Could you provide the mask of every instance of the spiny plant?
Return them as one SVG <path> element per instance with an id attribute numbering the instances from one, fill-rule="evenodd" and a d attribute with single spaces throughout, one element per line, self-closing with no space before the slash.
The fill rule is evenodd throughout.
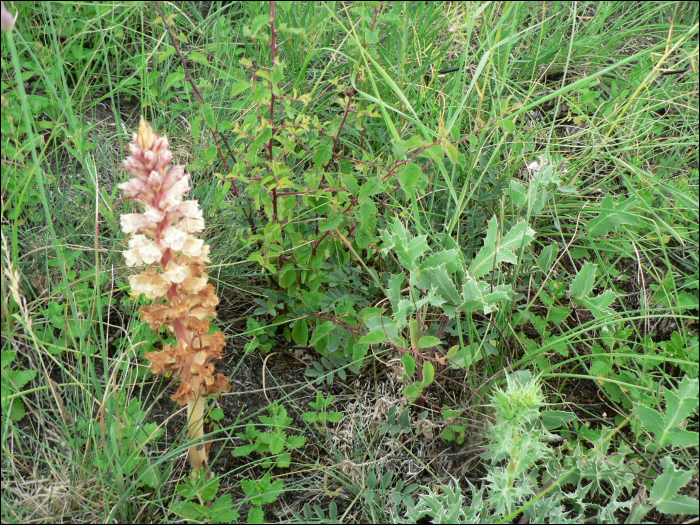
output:
<path id="1" fill-rule="evenodd" d="M 129 199 L 137 201 L 144 207 L 144 212 L 122 214 L 121 225 L 124 232 L 132 235 L 124 255 L 128 266 L 137 267 L 148 265 L 150 269 L 129 278 L 133 294 L 143 294 L 157 304 L 139 308 L 143 320 L 157 331 L 164 327 L 176 340 L 176 344 L 166 344 L 162 351 L 146 352 L 146 357 L 151 363 L 151 371 L 157 375 L 165 372 L 175 375 L 180 381 L 179 390 L 171 397 L 176 403 L 188 406 L 188 437 L 196 443 L 188 451 L 193 468 L 208 468 L 207 448 L 202 441 L 205 398 L 213 394 L 229 391 L 228 378 L 219 373 L 215 378 L 213 361 L 222 357 L 225 340 L 223 332 L 210 329 L 210 318 L 216 316 L 215 308 L 219 301 L 204 269 L 204 265 L 209 262 L 209 246 L 192 234 L 204 230 L 204 221 L 197 200 L 182 201 L 182 197 L 189 191 L 189 176 L 181 165 L 167 170 L 173 158 L 167 138 L 157 135 L 143 118 L 130 145 L 131 156 L 126 159 L 125 168 L 135 177 L 118 186 Z"/>
<path id="2" fill-rule="evenodd" d="M 482 488 L 478 489 L 470 483 L 471 501 L 467 504 L 456 479 L 437 489 L 431 489 L 421 495 L 415 505 L 412 501 L 405 502 L 403 516 L 397 506 L 392 516 L 392 523 L 415 523 L 429 518 L 432 523 L 499 523 L 511 520 L 521 513 L 532 523 L 579 523 L 594 514 L 599 522 L 615 523 L 615 511 L 621 510 L 629 513 L 628 523 L 637 523 L 655 508 L 666 514 L 692 514 L 697 512 L 698 502 L 696 498 L 679 493 L 691 479 L 692 472 L 677 468 L 672 458 L 667 456 L 660 462 L 664 472 L 655 479 L 648 476 L 657 454 L 664 446 L 698 445 L 698 433 L 686 430 L 687 418 L 698 410 L 698 380 L 685 377 L 675 389 L 666 391 L 667 410 L 665 415 L 642 404 L 616 428 L 606 431 L 588 432 L 591 447 L 586 450 L 579 441 L 556 448 L 550 444 L 557 441 L 550 431 L 560 427 L 568 414 L 552 410 L 540 412 L 545 403 L 540 381 L 527 371 L 520 371 L 506 376 L 506 388 L 494 388 L 491 406 L 495 412 L 495 422 L 488 431 L 489 443 L 484 457 L 487 471 Z M 646 482 L 634 498 L 630 498 L 636 477 L 643 470 L 634 450 L 626 446 L 619 446 L 616 455 L 608 452 L 612 439 L 634 416 L 638 417 L 644 428 L 655 435 L 657 442 L 648 444 L 655 449 L 647 470 Z"/>

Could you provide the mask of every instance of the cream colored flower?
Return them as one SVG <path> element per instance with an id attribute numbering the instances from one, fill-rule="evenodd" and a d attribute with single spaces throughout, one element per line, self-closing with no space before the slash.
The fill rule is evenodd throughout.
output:
<path id="1" fill-rule="evenodd" d="M 154 300 L 166 295 L 172 284 L 161 275 L 157 273 L 155 269 L 151 269 L 141 274 L 135 275 L 130 277 L 130 284 L 133 292 L 139 294 L 143 293 L 149 299 Z"/>
<path id="2" fill-rule="evenodd" d="M 204 241 L 202 239 L 198 239 L 191 236 L 189 236 L 185 242 L 183 246 L 181 251 L 186 255 L 192 257 L 199 257 L 202 253 L 202 249 Z"/>
<path id="3" fill-rule="evenodd" d="M 178 228 L 171 226 L 167 226 L 162 232 L 162 237 L 161 242 L 163 246 L 168 247 L 176 251 L 181 251 L 187 240 L 188 234 Z"/>
<path id="4" fill-rule="evenodd" d="M 129 246 L 131 249 L 123 252 L 126 259 L 127 266 L 138 266 L 145 263 L 152 264 L 161 260 L 162 256 L 162 248 L 158 242 L 150 239 L 144 235 L 134 235 L 129 242 Z"/>
<path id="5" fill-rule="evenodd" d="M 173 283 L 182 283 L 189 275 L 189 267 L 180 265 L 174 262 L 175 261 L 170 261 L 167 265 L 163 274 L 164 278 Z"/>

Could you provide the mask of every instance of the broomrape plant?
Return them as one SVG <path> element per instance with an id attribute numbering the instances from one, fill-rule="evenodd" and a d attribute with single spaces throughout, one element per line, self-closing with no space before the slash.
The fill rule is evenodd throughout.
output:
<path id="1" fill-rule="evenodd" d="M 210 318 L 216 316 L 215 308 L 220 302 L 204 270 L 204 265 L 209 262 L 209 246 L 193 235 L 205 228 L 197 200 L 181 200 L 189 190 L 189 176 L 182 165 L 167 169 L 173 158 L 167 138 L 157 135 L 143 118 L 130 146 L 131 155 L 125 161 L 125 168 L 135 177 L 118 186 L 127 197 L 141 203 L 145 212 L 124 214 L 120 219 L 123 232 L 133 235 L 124 254 L 128 267 L 149 266 L 141 273 L 130 277 L 132 292 L 155 301 L 154 305 L 139 308 L 142 320 L 157 332 L 162 326 L 175 337 L 176 344 L 164 346 L 162 351 L 146 352 L 145 357 L 151 364 L 151 371 L 156 375 L 165 372 L 175 375 L 181 382 L 178 390 L 171 398 L 179 404 L 188 406 L 188 437 L 198 442 L 188 450 L 192 468 L 208 466 L 202 426 L 206 396 L 230 390 L 227 377 L 219 373 L 215 378 L 213 361 L 222 357 L 225 339 L 221 331 L 210 332 Z"/>

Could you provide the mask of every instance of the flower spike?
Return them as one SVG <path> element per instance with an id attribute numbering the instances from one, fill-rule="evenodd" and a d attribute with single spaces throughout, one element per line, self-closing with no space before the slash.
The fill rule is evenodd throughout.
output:
<path id="1" fill-rule="evenodd" d="M 183 166 L 168 167 L 173 158 L 167 138 L 159 136 L 142 117 L 138 131 L 130 144 L 131 155 L 124 161 L 125 169 L 135 177 L 119 185 L 120 190 L 144 207 L 143 213 L 122 214 L 121 225 L 124 232 L 131 235 L 129 249 L 123 252 L 128 267 L 151 266 L 142 273 L 129 277 L 133 294 L 143 294 L 156 304 L 139 308 L 143 321 L 156 331 L 163 327 L 178 341 L 175 345 L 165 345 L 162 351 L 146 352 L 146 358 L 151 364 L 151 371 L 156 375 L 168 371 L 181 380 L 180 388 L 171 398 L 179 404 L 188 406 L 188 434 L 191 439 L 201 439 L 203 435 L 202 423 L 205 397 L 230 390 L 227 376 L 215 373 L 214 361 L 222 357 L 225 344 L 224 334 L 218 330 L 210 334 L 210 319 L 216 316 L 215 308 L 220 302 L 205 272 L 205 264 L 209 262 L 209 246 L 193 235 L 204 230 L 204 219 L 197 200 L 181 200 L 189 190 L 189 176 Z M 206 448 L 201 442 L 188 451 L 192 467 L 208 467 Z"/>

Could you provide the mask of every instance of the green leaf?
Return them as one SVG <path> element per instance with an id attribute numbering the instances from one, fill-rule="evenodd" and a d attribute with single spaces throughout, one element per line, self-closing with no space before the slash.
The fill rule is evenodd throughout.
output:
<path id="1" fill-rule="evenodd" d="M 371 196 L 379 193 L 383 191 L 384 187 L 384 183 L 377 179 L 370 179 L 361 186 L 358 198 L 358 202 L 361 204 L 365 201 Z"/>
<path id="2" fill-rule="evenodd" d="M 545 410 L 539 413 L 543 424 L 548 431 L 551 431 L 559 428 L 563 426 L 567 423 L 576 420 L 576 415 L 571 412 L 552 410 Z"/>
<path id="3" fill-rule="evenodd" d="M 207 103 L 202 106 L 202 114 L 207 124 L 210 128 L 215 129 L 216 127 L 216 123 L 214 114 L 212 106 L 210 103 Z"/>
<path id="4" fill-rule="evenodd" d="M 566 307 L 561 307 L 551 306 L 548 311 L 547 316 L 547 320 L 552 322 L 558 324 L 562 322 L 567 319 L 571 312 L 571 309 Z"/>
<path id="5" fill-rule="evenodd" d="M 586 262 L 571 283 L 569 287 L 569 296 L 577 298 L 585 298 L 591 293 L 595 280 L 597 268 L 597 265 L 592 263 Z"/>
<path id="6" fill-rule="evenodd" d="M 250 89 L 250 85 L 246 82 L 242 82 L 240 83 L 239 83 L 233 88 L 230 97 L 234 97 L 249 89 Z"/>
<path id="7" fill-rule="evenodd" d="M 519 182 L 515 180 L 510 180 L 510 187 L 505 192 L 510 198 L 515 207 L 520 208 L 524 206 L 527 201 L 528 197 L 528 193 L 524 186 Z"/>
<path id="8" fill-rule="evenodd" d="M 264 14 L 260 14 L 253 19 L 251 23 L 251 31 L 254 36 L 268 23 L 270 19 L 268 15 Z"/>
<path id="9" fill-rule="evenodd" d="M 503 128 L 506 133 L 512 133 L 515 131 L 516 127 L 515 123 L 512 121 L 507 119 L 503 119 L 505 120 L 502 120 L 501 124 Z"/>
<path id="10" fill-rule="evenodd" d="M 404 189 L 411 192 L 420 179 L 422 174 L 420 167 L 413 163 L 410 163 L 405 165 L 402 171 L 398 176 L 399 182 Z"/>
<path id="11" fill-rule="evenodd" d="M 309 339 L 308 332 L 308 325 L 306 319 L 298 319 L 295 324 L 292 331 L 292 337 L 296 344 L 303 346 L 307 346 L 308 340 Z"/>
<path id="12" fill-rule="evenodd" d="M 458 150 L 455 146 L 445 139 L 443 139 L 442 143 L 443 149 L 446 154 L 453 164 L 457 164 L 459 156 Z"/>
<path id="13" fill-rule="evenodd" d="M 219 489 L 220 483 L 219 479 L 216 476 L 206 481 L 205 485 L 201 488 L 200 495 L 203 501 L 210 501 L 214 499 Z"/>
<path id="14" fill-rule="evenodd" d="M 424 260 L 420 265 L 420 271 L 444 265 L 449 275 L 451 275 L 458 271 L 465 271 L 461 249 L 447 249 L 431 256 Z"/>
<path id="15" fill-rule="evenodd" d="M 246 456 L 250 454 L 255 450 L 256 446 L 255 444 L 249 444 L 243 446 L 237 447 L 232 451 L 233 455 L 237 457 L 241 457 Z"/>
<path id="16" fill-rule="evenodd" d="M 316 146 L 316 151 L 313 158 L 313 161 L 316 167 L 319 167 L 326 164 L 330 161 L 332 157 L 332 153 L 333 143 L 330 139 L 326 137 L 321 143 Z"/>
<path id="17" fill-rule="evenodd" d="M 665 390 L 664 395 L 666 402 L 666 411 L 665 415 L 641 403 L 636 403 L 636 415 L 646 430 L 655 434 L 654 444 L 659 447 L 663 447 L 667 445 L 682 447 L 694 446 L 698 444 L 698 433 L 686 430 L 686 419 L 698 409 L 698 380 L 685 376 L 681 382 L 676 392 Z"/>
<path id="18" fill-rule="evenodd" d="M 537 260 L 537 264 L 540 268 L 543 273 L 547 274 L 556 258 L 558 253 L 558 247 L 557 243 L 553 243 L 543 248 L 539 255 Z"/>
<path id="19" fill-rule="evenodd" d="M 416 364 L 415 360 L 412 355 L 408 354 L 404 354 L 401 358 L 401 362 L 404 366 L 406 373 L 409 378 L 412 377 L 415 371 Z"/>
<path id="20" fill-rule="evenodd" d="M 257 138 L 253 141 L 249 147 L 249 151 L 256 151 L 265 144 L 268 143 L 272 136 L 272 128 L 266 127 Z"/>
<path id="21" fill-rule="evenodd" d="M 613 208 L 613 197 L 609 194 L 602 199 L 599 215 L 586 224 L 586 229 L 591 236 L 596 236 L 603 235 L 610 232 L 624 224 L 635 225 L 639 221 L 639 217 L 627 211 L 635 206 L 637 202 L 637 198 L 631 198 L 621 203 Z"/>
<path id="22" fill-rule="evenodd" d="M 611 290 L 607 290 L 594 298 L 571 299 L 574 304 L 583 306 L 590 310 L 596 319 L 602 318 L 611 315 L 615 314 L 615 311 L 608 307 L 611 305 L 618 296 Z"/>
<path id="23" fill-rule="evenodd" d="M 392 275 L 389 279 L 388 294 L 389 299 L 393 303 L 399 301 L 401 297 L 401 291 L 402 287 L 405 277 L 403 273 L 397 273 Z"/>
<path id="24" fill-rule="evenodd" d="M 285 13 L 289 13 L 290 10 L 294 2 L 290 1 L 280 1 L 276 3 L 283 9 Z"/>
<path id="25" fill-rule="evenodd" d="M 375 330 L 359 339 L 359 343 L 368 344 L 380 344 L 388 341 L 388 337 L 383 330 Z"/>
<path id="26" fill-rule="evenodd" d="M 423 389 L 428 386 L 433 382 L 435 373 L 434 367 L 431 361 L 425 361 L 423 367 L 423 380 L 421 384 Z"/>
<path id="27" fill-rule="evenodd" d="M 649 495 L 649 504 L 655 507 L 661 512 L 667 514 L 682 514 L 697 515 L 698 511 L 698 500 L 686 495 L 680 495 L 677 493 L 689 483 L 693 476 L 692 471 L 688 471 L 681 469 L 677 471 L 671 457 L 666 456 L 660 459 L 664 472 L 654 480 L 653 486 Z"/>
<path id="28" fill-rule="evenodd" d="M 437 346 L 442 344 L 442 342 L 439 338 L 432 336 L 422 336 L 419 341 L 419 348 L 425 349 Z"/>
<path id="29" fill-rule="evenodd" d="M 238 521 L 240 514 L 231 507 L 233 507 L 232 496 L 229 492 L 219 497 L 212 505 L 210 509 L 211 523 L 232 523 Z"/>
<path id="30" fill-rule="evenodd" d="M 309 344 L 313 345 L 322 338 L 326 336 L 336 328 L 336 324 L 331 321 L 326 321 L 325 323 L 315 329 Z"/>
<path id="31" fill-rule="evenodd" d="M 264 524 L 264 511 L 260 507 L 254 506 L 249 510 L 248 519 L 248 524 Z"/>
<path id="32" fill-rule="evenodd" d="M 461 300 L 459 292 L 456 287 L 446 268 L 446 264 L 442 264 L 436 268 L 425 270 L 420 273 L 420 286 L 426 289 L 435 288 L 439 296 L 444 302 L 448 302 L 456 305 L 460 304 Z"/>
<path id="33" fill-rule="evenodd" d="M 424 151 L 421 155 L 425 156 L 434 161 L 442 164 L 443 155 L 443 151 L 440 145 L 436 145 L 431 147 Z"/>
<path id="34" fill-rule="evenodd" d="M 203 65 L 208 66 L 210 65 L 206 57 L 202 53 L 198 52 L 192 52 L 187 56 L 188 61 L 191 61 L 199 63 Z"/>
<path id="35" fill-rule="evenodd" d="M 499 240 L 498 231 L 498 220 L 494 215 L 488 224 L 488 230 L 483 246 L 470 265 L 469 272 L 475 279 L 482 277 L 494 269 L 494 265 L 504 262 L 513 264 L 517 262 L 517 255 L 521 249 L 527 246 L 534 238 L 535 232 L 525 221 L 521 221 L 511 228 L 509 232 Z"/>
<path id="36" fill-rule="evenodd" d="M 333 230 L 341 226 L 341 224 L 345 219 L 345 215 L 339 214 L 319 226 L 319 231 L 324 232 Z"/>
<path id="37" fill-rule="evenodd" d="M 376 330 L 378 330 L 384 333 L 392 340 L 398 337 L 399 331 L 399 326 L 395 320 L 386 316 L 373 316 L 365 321 L 365 325 L 370 333 Z"/>
<path id="38" fill-rule="evenodd" d="M 410 397 L 417 397 L 421 395 L 421 392 L 417 386 L 413 384 L 411 384 L 406 387 L 403 392 L 403 396 Z"/>
<path id="39" fill-rule="evenodd" d="M 164 87 L 163 85 L 162 92 L 164 93 L 170 90 L 173 85 L 179 82 L 185 78 L 185 74 L 177 72 L 169 75 L 166 80 Z"/>
<path id="40" fill-rule="evenodd" d="M 293 435 L 288 437 L 287 444 L 287 450 L 294 450 L 299 448 L 303 446 L 306 442 L 306 437 L 301 435 Z"/>

